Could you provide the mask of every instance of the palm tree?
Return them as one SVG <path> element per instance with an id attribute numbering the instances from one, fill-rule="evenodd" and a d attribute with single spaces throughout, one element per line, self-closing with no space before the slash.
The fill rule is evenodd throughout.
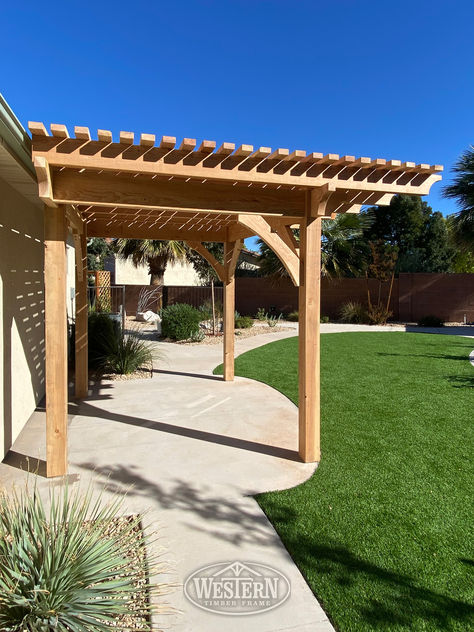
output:
<path id="1" fill-rule="evenodd" d="M 453 235 L 458 245 L 465 250 L 470 251 L 474 250 L 474 147 L 470 146 L 459 158 L 452 170 L 455 175 L 452 184 L 445 186 L 443 190 L 444 197 L 456 199 L 460 211 L 449 217 Z"/>
<path id="2" fill-rule="evenodd" d="M 136 267 L 144 264 L 148 266 L 151 285 L 163 285 L 165 271 L 168 264 L 186 260 L 188 248 L 184 242 L 180 241 L 174 241 L 130 239 L 121 238 L 114 240 L 113 246 L 119 257 L 125 260 L 130 259 Z"/>
<path id="3" fill-rule="evenodd" d="M 324 220 L 322 224 L 321 259 L 321 272 L 323 276 L 331 277 L 356 276 L 363 273 L 368 250 L 362 239 L 362 230 L 365 223 L 372 221 L 370 215 L 367 213 L 362 216 L 355 214 L 340 214 L 333 220 Z M 288 276 L 287 271 L 278 257 L 260 238 L 257 243 L 260 247 L 260 272 L 265 276 L 269 276 L 275 279 Z M 295 230 L 295 237 L 299 240 L 299 231 Z"/>

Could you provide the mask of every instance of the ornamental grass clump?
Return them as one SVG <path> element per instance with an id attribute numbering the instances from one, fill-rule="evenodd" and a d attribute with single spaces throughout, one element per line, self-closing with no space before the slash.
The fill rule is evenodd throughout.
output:
<path id="1" fill-rule="evenodd" d="M 94 499 L 91 491 L 84 495 L 69 492 L 67 485 L 58 497 L 54 490 L 50 492 L 48 510 L 35 489 L 31 495 L 26 491 L 8 496 L 4 493 L 0 493 L 0 629 L 10 632 L 105 632 L 112 628 L 150 630 L 150 588 L 147 581 L 148 565 L 153 561 L 145 558 L 144 539 L 139 516 L 117 517 L 122 501 L 116 500 L 104 505 L 100 499 Z"/>

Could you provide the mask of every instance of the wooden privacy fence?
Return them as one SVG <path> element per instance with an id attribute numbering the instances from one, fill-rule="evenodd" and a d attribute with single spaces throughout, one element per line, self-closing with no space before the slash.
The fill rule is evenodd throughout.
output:
<path id="1" fill-rule="evenodd" d="M 393 313 L 392 319 L 407 322 L 416 322 L 422 317 L 429 314 L 438 316 L 447 322 L 463 322 L 465 316 L 467 322 L 474 322 L 474 274 L 434 274 L 415 273 L 411 274 L 401 274 L 395 279 L 390 307 Z M 245 315 L 254 315 L 260 306 L 273 313 L 288 313 L 298 309 L 298 289 L 288 281 L 282 280 L 277 286 L 265 278 L 254 278 L 236 277 L 236 310 Z M 321 286 L 321 314 L 337 319 L 342 304 L 348 301 L 353 301 L 367 304 L 367 287 L 365 278 L 347 279 L 331 279 L 323 278 Z M 166 286 L 163 295 L 164 305 L 176 303 L 186 303 L 198 307 L 211 298 L 211 287 L 179 286 Z M 144 286 L 128 285 L 126 289 L 126 309 L 129 314 L 135 313 L 139 291 Z M 222 287 L 215 287 L 216 300 L 222 301 Z M 370 286 L 375 292 L 378 285 L 376 280 L 370 280 Z M 382 289 L 382 296 L 387 296 L 388 284 Z"/>

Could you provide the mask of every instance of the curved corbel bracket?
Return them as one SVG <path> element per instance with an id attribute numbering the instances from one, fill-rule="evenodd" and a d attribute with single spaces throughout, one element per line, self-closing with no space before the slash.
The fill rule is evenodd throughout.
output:
<path id="1" fill-rule="evenodd" d="M 197 252 L 211 265 L 220 281 L 224 282 L 225 278 L 225 272 L 224 265 L 218 262 L 215 258 L 201 242 L 193 241 L 187 241 L 189 247 Z"/>
<path id="2" fill-rule="evenodd" d="M 286 269 L 294 285 L 299 286 L 299 258 L 294 248 L 287 244 L 277 232 L 273 232 L 270 224 L 262 216 L 246 214 L 244 215 L 238 215 L 238 219 L 239 223 L 251 230 L 256 235 L 262 239 L 275 253 L 281 261 Z"/>

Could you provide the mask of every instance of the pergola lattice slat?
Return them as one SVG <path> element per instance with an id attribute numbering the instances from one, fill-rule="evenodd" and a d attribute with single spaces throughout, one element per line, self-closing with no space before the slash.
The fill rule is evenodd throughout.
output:
<path id="1" fill-rule="evenodd" d="M 72 138 L 65 125 L 51 124 L 51 136 L 42 122 L 29 123 L 40 197 L 44 200 L 46 220 L 45 292 L 47 332 L 66 331 L 65 308 L 57 302 L 65 297 L 63 266 L 65 242 L 64 225 L 68 224 L 82 253 L 77 259 L 77 303 L 79 310 L 76 331 L 76 396 L 84 396 L 87 383 L 87 320 L 84 316 L 84 307 L 87 303 L 84 255 L 86 236 L 184 240 L 209 261 L 224 284 L 224 380 L 232 380 L 234 376 L 234 309 L 235 265 L 244 238 L 257 235 L 271 247 L 284 264 L 293 282 L 299 286 L 300 333 L 299 338 L 299 454 L 304 461 L 319 461 L 319 348 L 320 258 L 322 221 L 339 213 L 359 212 L 364 204 L 388 204 L 395 194 L 427 195 L 433 183 L 441 179 L 442 166 L 373 158 L 264 147 L 236 143 L 184 138 L 178 145 L 176 137 L 143 133 L 135 144 L 135 133 L 121 131 L 116 142 L 110 130 L 98 130 L 94 140 L 87 127 L 76 126 Z M 65 341 L 49 333 L 46 338 L 47 410 L 48 475 L 53 476 L 66 473 L 67 421 L 64 403 L 67 399 Z M 214 241 L 224 242 L 224 263 L 217 262 L 202 243 Z M 300 241 L 295 240 L 291 227 L 299 227 Z"/>

